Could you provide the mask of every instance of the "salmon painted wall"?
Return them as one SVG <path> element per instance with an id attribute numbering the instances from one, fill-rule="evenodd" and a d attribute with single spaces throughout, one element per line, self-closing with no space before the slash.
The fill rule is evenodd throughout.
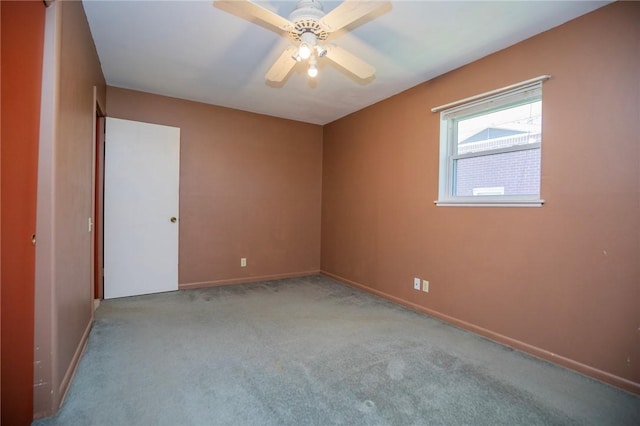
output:
<path id="1" fill-rule="evenodd" d="M 35 265 L 35 249 L 31 239 L 36 227 L 36 192 L 43 42 L 44 34 L 45 8 L 42 2 L 2 1 L 0 5 L 1 11 L 1 107 L 2 111 L 1 148 L 1 294 L 1 418 L 0 423 L 8 425 L 27 425 L 31 423 L 33 410 L 34 281 Z"/>
<path id="2" fill-rule="evenodd" d="M 640 112 L 640 3 L 620 1 L 456 70 L 330 124 L 324 127 L 322 231 L 322 271 L 485 335 L 623 387 L 640 393 Z M 542 208 L 435 207 L 438 194 L 439 114 L 430 113 L 430 108 L 541 75 L 553 75 L 543 86 L 542 198 L 547 202 Z M 430 280 L 430 293 L 412 290 L 412 277 Z"/>
<path id="3" fill-rule="evenodd" d="M 94 110 L 93 87 L 98 86 L 98 97 L 105 101 L 106 85 L 81 2 L 62 2 L 62 18 L 58 138 L 55 149 L 56 193 L 54 224 L 58 237 L 55 245 L 56 287 L 54 304 L 57 308 L 57 369 L 60 374 L 60 387 L 66 388 L 70 379 L 70 369 L 79 353 L 80 345 L 91 324 L 93 307 L 91 266 L 93 261 L 92 256 L 91 236 L 88 230 L 88 218 L 93 216 L 92 184 L 94 137 Z"/>
<path id="4" fill-rule="evenodd" d="M 314 273 L 320 270 L 320 229 L 322 162 L 322 128 L 318 126 L 172 98 L 109 87 L 107 93 L 107 116 L 173 126 L 181 128 L 179 261 L 179 282 L 181 288 L 232 283 Z M 240 267 L 240 257 L 247 257 L 247 267 Z"/>
<path id="5" fill-rule="evenodd" d="M 105 105 L 106 85 L 81 2 L 54 2 L 47 12 L 47 24 L 52 24 L 51 32 L 55 33 L 54 50 L 45 65 L 53 76 L 53 111 L 49 112 L 52 122 L 53 136 L 42 139 L 39 166 L 42 177 L 39 181 L 38 198 L 38 231 L 45 240 L 37 252 L 36 267 L 36 303 L 43 308 L 36 311 L 36 353 L 38 357 L 40 386 L 36 386 L 35 412 L 38 417 L 55 412 L 67 389 L 85 343 L 93 320 L 92 254 L 93 250 L 91 234 L 88 229 L 88 220 L 93 214 L 94 121 L 95 117 L 94 85 L 100 104 Z"/>

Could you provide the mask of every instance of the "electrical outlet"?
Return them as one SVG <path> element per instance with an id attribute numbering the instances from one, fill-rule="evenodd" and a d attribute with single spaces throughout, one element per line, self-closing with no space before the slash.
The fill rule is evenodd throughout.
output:
<path id="1" fill-rule="evenodd" d="M 245 258 L 241 258 L 240 265 L 242 267 L 246 267 L 247 265 L 247 259 Z"/>
<path id="2" fill-rule="evenodd" d="M 414 278 L 414 289 L 416 290 L 420 290 L 421 282 L 420 278 Z"/>
<path id="3" fill-rule="evenodd" d="M 427 292 L 428 294 L 429 290 L 429 281 L 427 280 L 423 280 L 422 283 L 422 291 Z"/>

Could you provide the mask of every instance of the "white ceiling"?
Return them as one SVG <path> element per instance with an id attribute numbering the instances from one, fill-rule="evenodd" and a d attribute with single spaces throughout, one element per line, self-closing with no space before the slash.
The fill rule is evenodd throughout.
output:
<path id="1" fill-rule="evenodd" d="M 289 40 L 268 29 L 268 24 L 256 25 L 212 6 L 212 1 L 143 1 L 83 0 L 85 9 L 107 84 L 111 85 L 317 124 L 325 124 L 456 68 L 497 51 L 605 5 L 608 1 L 392 1 L 390 10 L 374 19 L 362 19 L 335 36 L 332 42 L 354 53 L 377 69 L 375 78 L 369 82 L 363 82 L 335 66 L 325 58 L 319 60 L 319 76 L 310 82 L 303 64 L 297 64 L 282 87 L 272 87 L 263 79 L 267 70 L 289 44 Z M 286 18 L 295 7 L 296 1 L 255 1 Z M 324 11 L 328 12 L 338 5 L 340 1 L 324 1 Z"/>

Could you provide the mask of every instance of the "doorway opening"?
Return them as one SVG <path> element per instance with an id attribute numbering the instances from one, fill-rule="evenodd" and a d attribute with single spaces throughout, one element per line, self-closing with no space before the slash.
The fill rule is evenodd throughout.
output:
<path id="1" fill-rule="evenodd" d="M 104 296 L 103 274 L 104 262 L 104 229 L 103 225 L 104 205 L 104 162 L 105 130 L 105 113 L 96 96 L 96 89 L 94 86 L 95 113 L 94 132 L 94 157 L 93 166 L 94 170 L 93 177 L 93 212 L 92 252 L 93 250 L 92 274 L 94 309 L 98 306 L 99 302 Z"/>

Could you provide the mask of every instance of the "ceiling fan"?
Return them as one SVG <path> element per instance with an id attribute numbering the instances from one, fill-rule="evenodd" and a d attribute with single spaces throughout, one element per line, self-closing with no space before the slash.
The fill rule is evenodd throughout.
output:
<path id="1" fill-rule="evenodd" d="M 286 32 L 293 45 L 286 48 L 264 76 L 269 82 L 282 82 L 298 62 L 308 61 L 307 75 L 313 79 L 318 75 L 317 63 L 319 58 L 327 58 L 361 79 L 367 79 L 375 75 L 375 68 L 350 52 L 333 44 L 324 43 L 331 34 L 368 15 L 391 5 L 386 1 L 346 0 L 328 13 L 324 13 L 322 3 L 318 0 L 299 0 L 296 8 L 287 19 L 259 5 L 248 0 L 215 0 L 214 5 L 221 9 L 238 15 L 252 21 L 256 18 Z"/>

